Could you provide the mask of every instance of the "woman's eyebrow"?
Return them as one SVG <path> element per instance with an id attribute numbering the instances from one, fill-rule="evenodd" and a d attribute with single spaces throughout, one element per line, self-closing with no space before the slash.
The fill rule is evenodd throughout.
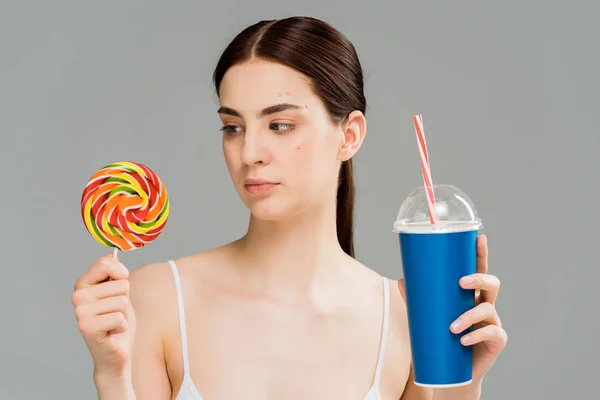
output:
<path id="1" fill-rule="evenodd" d="M 258 120 L 259 119 L 269 115 L 291 109 L 302 109 L 303 107 L 298 105 L 287 103 L 282 103 L 274 105 L 263 108 L 257 115 Z M 223 114 L 232 116 L 242 118 L 241 114 L 233 108 L 222 106 L 216 111 L 220 114 Z"/>

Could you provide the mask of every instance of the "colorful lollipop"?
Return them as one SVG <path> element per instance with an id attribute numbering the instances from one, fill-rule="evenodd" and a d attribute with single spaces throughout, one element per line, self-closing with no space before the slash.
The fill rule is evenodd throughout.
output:
<path id="1" fill-rule="evenodd" d="M 149 168 L 139 163 L 129 162 L 118 162 L 106 166 L 94 174 L 88 182 L 82 194 L 81 205 L 82 218 L 89 233 L 100 243 L 105 246 L 114 248 L 114 255 L 117 250 L 128 251 L 143 247 L 157 238 L 165 226 L 169 212 L 169 200 L 166 189 L 159 177 Z"/>

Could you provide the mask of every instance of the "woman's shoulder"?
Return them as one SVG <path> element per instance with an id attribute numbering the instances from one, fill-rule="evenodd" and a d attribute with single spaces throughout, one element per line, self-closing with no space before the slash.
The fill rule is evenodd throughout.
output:
<path id="1" fill-rule="evenodd" d="M 388 290 L 390 302 L 390 314 L 397 314 L 401 317 L 405 316 L 406 310 L 406 306 L 399 284 L 399 280 L 390 278 L 384 274 L 380 273 L 368 266 L 356 260 L 352 260 L 358 268 L 357 279 L 371 282 L 385 280 L 388 286 Z"/>
<path id="2" fill-rule="evenodd" d="M 399 280 L 390 278 L 359 262 L 355 261 L 360 267 L 357 277 L 358 280 L 373 282 L 369 286 L 375 288 L 381 280 L 385 280 L 389 297 L 389 308 L 388 313 L 390 334 L 397 338 L 399 337 L 403 342 L 408 339 L 408 322 L 406 305 Z M 381 294 L 381 287 L 374 289 Z"/>
<path id="3" fill-rule="evenodd" d="M 140 294 L 149 293 L 160 293 L 174 285 L 174 272 L 179 276 L 181 280 L 185 280 L 192 274 L 197 275 L 206 275 L 214 272 L 216 269 L 211 267 L 222 263 L 229 253 L 228 250 L 230 244 L 227 244 L 197 253 L 172 258 L 162 261 L 144 265 L 130 272 L 129 278 L 131 286 L 131 290 L 137 289 Z M 170 263 L 172 262 L 175 269 L 174 271 Z"/>
<path id="4" fill-rule="evenodd" d="M 202 284 L 204 280 L 202 274 L 206 275 L 211 271 L 218 270 L 218 268 L 207 268 L 212 264 L 211 260 L 220 252 L 219 247 L 199 253 L 173 258 L 169 258 L 163 261 L 146 264 L 132 270 L 129 275 L 129 297 L 135 313 L 138 326 L 142 326 L 147 335 L 157 338 L 171 338 L 177 336 L 174 332 L 178 329 L 178 302 L 177 287 L 174 272 L 179 275 L 182 291 L 187 294 L 196 292 L 192 286 Z M 176 268 L 175 272 L 168 261 L 173 261 Z"/>
<path id="5" fill-rule="evenodd" d="M 389 337 L 387 353 L 387 363 L 385 363 L 382 373 L 382 381 L 388 385 L 386 392 L 396 395 L 402 395 L 409 379 L 411 368 L 411 355 L 407 311 L 405 302 L 398 284 L 398 280 L 393 280 L 389 279 L 390 291 L 390 310 Z"/>
<path id="6" fill-rule="evenodd" d="M 385 352 L 380 385 L 380 390 L 390 396 L 398 398 L 402 393 L 409 378 L 411 362 L 411 356 L 407 312 L 406 305 L 398 279 L 387 278 L 384 274 L 373 271 L 379 279 L 384 279 L 388 286 L 387 289 L 389 296 L 389 300 L 387 336 L 387 343 Z"/>
<path id="7" fill-rule="evenodd" d="M 387 329 L 382 338 L 386 337 L 385 350 L 379 385 L 380 391 L 385 398 L 400 398 L 405 389 L 411 371 L 411 353 L 406 305 L 397 279 L 390 278 L 384 273 L 376 270 L 355 260 L 351 261 L 351 265 L 356 266 L 353 279 L 367 284 L 368 289 L 374 296 L 375 301 L 378 302 L 382 295 L 382 280 L 387 286 L 386 290 L 388 295 L 388 307 L 386 317 L 388 322 Z M 381 310 L 377 304 L 377 314 Z"/>
<path id="8" fill-rule="evenodd" d="M 176 297 L 173 276 L 167 261 L 143 265 L 131 271 L 129 275 L 129 291 L 130 301 L 135 311 L 139 323 L 140 319 L 153 321 L 152 326 L 160 326 L 164 317 L 172 313 L 172 308 L 176 301 Z"/>
<path id="9" fill-rule="evenodd" d="M 393 331 L 396 336 L 400 333 L 402 338 L 405 335 L 401 335 L 407 332 L 408 328 L 407 319 L 407 313 L 405 301 L 399 285 L 399 280 L 390 278 L 375 271 L 373 271 L 379 279 L 384 280 L 387 286 L 386 290 L 387 290 L 389 298 L 389 311 L 388 309 L 389 327 L 390 331 Z"/>

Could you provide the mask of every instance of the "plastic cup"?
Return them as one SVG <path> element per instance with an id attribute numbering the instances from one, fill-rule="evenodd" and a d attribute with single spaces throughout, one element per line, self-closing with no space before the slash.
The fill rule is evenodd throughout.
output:
<path id="1" fill-rule="evenodd" d="M 473 329 L 471 328 L 457 335 L 450 330 L 450 324 L 465 312 L 474 307 L 474 291 L 460 288 L 459 279 L 476 272 L 476 240 L 482 224 L 471 201 L 465 193 L 452 185 L 434 185 L 435 205 L 438 223 L 430 224 L 425 187 L 416 188 L 402 203 L 393 229 L 399 236 L 400 248 L 405 287 L 415 385 L 430 387 L 456 387 L 470 384 L 472 380 L 472 347 L 461 344 L 460 337 Z"/>

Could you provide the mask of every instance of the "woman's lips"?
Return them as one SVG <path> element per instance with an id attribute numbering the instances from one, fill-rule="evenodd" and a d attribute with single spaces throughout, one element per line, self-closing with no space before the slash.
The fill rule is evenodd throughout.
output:
<path id="1" fill-rule="evenodd" d="M 256 178 L 247 178 L 244 182 L 246 190 L 251 194 L 256 194 L 254 195 L 262 194 L 266 193 L 272 190 L 278 183 L 273 182 L 262 179 Z"/>
<path id="2" fill-rule="evenodd" d="M 245 187 L 247 191 L 251 194 L 255 194 L 256 195 L 260 194 L 264 194 L 270 191 L 278 185 L 279 184 L 273 183 L 260 183 L 258 184 L 245 184 Z"/>

